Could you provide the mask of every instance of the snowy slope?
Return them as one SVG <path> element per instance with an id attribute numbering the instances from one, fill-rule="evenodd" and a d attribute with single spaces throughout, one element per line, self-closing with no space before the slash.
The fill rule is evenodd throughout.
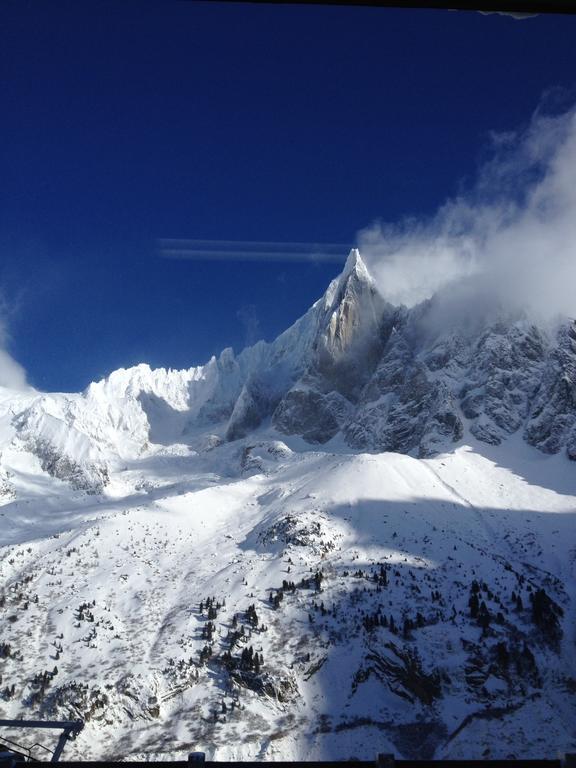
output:
<path id="1" fill-rule="evenodd" d="M 84 758 L 181 757 L 198 748 L 218 759 L 372 759 L 380 751 L 407 757 L 547 757 L 576 749 L 576 610 L 576 481 L 570 455 L 573 338 L 567 324 L 556 339 L 523 317 L 493 318 L 464 333 L 435 327 L 432 302 L 410 311 L 389 306 L 379 295 L 357 252 L 352 254 L 342 274 L 306 315 L 271 344 L 260 343 L 236 356 L 229 349 L 203 366 L 183 371 L 152 370 L 146 365 L 118 371 L 79 394 L 0 391 L 0 616 L 0 717 L 83 718 L 88 725 L 67 754 Z"/>

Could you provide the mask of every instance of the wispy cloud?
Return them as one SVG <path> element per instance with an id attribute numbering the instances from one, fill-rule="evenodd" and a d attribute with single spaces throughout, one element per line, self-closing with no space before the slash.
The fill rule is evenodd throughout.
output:
<path id="1" fill-rule="evenodd" d="M 560 115 L 550 116 L 537 111 L 523 130 L 491 136 L 490 157 L 480 170 L 474 187 L 447 202 L 429 219 L 408 219 L 398 224 L 376 223 L 359 233 L 359 246 L 384 296 L 394 303 L 416 304 L 445 287 L 466 284 L 472 283 L 507 304 L 521 304 L 545 314 L 576 316 L 576 107 Z"/>
<path id="2" fill-rule="evenodd" d="M 0 386 L 18 390 L 26 389 L 28 387 L 26 373 L 24 369 L 12 356 L 8 350 L 9 338 L 8 327 L 9 305 L 0 291 Z"/>
<path id="3" fill-rule="evenodd" d="M 252 345 L 261 338 L 260 333 L 260 324 L 255 305 L 251 304 L 247 304 L 242 306 L 236 313 L 237 317 L 240 321 L 244 329 L 244 343 L 247 347 Z"/>
<path id="4" fill-rule="evenodd" d="M 286 262 L 332 262 L 336 263 L 344 261 L 352 244 L 332 243 L 283 242 L 218 240 L 178 239 L 159 239 L 158 248 L 161 258 L 203 261 L 212 261 L 267 262 L 271 263 Z"/>

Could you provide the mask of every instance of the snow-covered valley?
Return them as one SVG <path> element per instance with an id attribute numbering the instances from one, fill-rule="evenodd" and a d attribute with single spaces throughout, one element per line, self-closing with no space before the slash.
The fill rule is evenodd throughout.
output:
<path id="1" fill-rule="evenodd" d="M 66 756 L 84 758 L 178 758 L 198 749 L 215 759 L 372 759 L 381 751 L 407 757 L 549 757 L 576 749 L 576 475 L 576 358 L 573 325 L 563 326 L 555 342 L 521 316 L 463 333 L 431 331 L 435 303 L 411 311 L 391 307 L 380 298 L 358 254 L 352 254 L 343 273 L 303 318 L 269 345 L 262 342 L 234 357 L 231 351 L 188 371 L 119 370 L 77 395 L 2 390 L 0 398 L 1 717 L 83 718 L 87 725 Z"/>

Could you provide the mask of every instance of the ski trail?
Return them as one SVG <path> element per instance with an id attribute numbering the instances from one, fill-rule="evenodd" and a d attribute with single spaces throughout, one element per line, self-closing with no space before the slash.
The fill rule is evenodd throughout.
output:
<path id="1" fill-rule="evenodd" d="M 476 519 L 487 535 L 490 543 L 500 542 L 503 540 L 497 534 L 493 527 L 485 518 L 480 509 L 473 504 L 454 487 L 440 476 L 440 474 L 427 463 L 423 461 L 422 463 L 433 476 L 441 486 L 472 512 Z M 506 540 L 506 545 L 510 553 L 514 554 L 510 545 Z"/>

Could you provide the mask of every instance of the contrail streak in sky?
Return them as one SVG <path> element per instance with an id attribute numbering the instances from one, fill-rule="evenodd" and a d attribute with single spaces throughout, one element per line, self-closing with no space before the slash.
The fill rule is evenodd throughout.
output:
<path id="1" fill-rule="evenodd" d="M 180 260 L 274 262 L 329 262 L 336 263 L 344 261 L 351 247 L 351 244 L 332 243 L 281 242 L 182 239 L 158 239 L 159 254 L 163 258 Z"/>

